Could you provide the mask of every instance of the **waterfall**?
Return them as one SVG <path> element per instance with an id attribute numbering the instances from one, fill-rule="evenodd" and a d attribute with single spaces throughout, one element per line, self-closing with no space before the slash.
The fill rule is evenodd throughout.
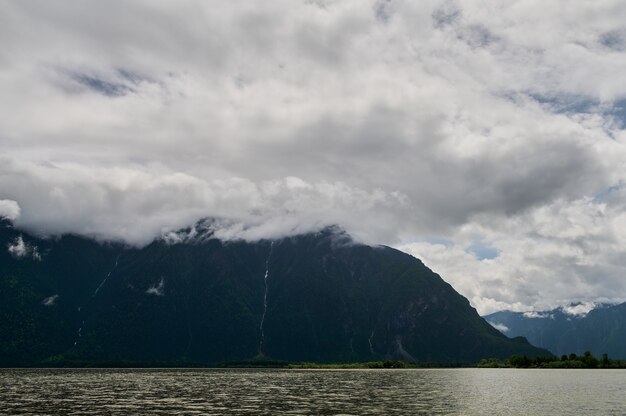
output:
<path id="1" fill-rule="evenodd" d="M 119 257 L 119 254 L 116 258 L 115 262 L 113 267 L 105 277 L 104 279 L 96 289 L 92 296 L 92 298 L 96 296 L 102 287 L 115 269 L 117 267 L 120 255 Z"/>
<path id="2" fill-rule="evenodd" d="M 92 300 L 97 295 L 100 290 L 104 285 L 109 277 L 110 277 L 112 273 L 116 268 L 117 267 L 120 255 L 119 254 L 116 258 L 115 262 L 112 269 L 110 270 L 103 280 L 96 289 L 92 295 Z M 74 342 L 74 346 L 76 346 L 82 335 L 82 331 L 85 323 L 85 320 L 81 320 L 81 325 L 78 330 L 77 335 L 76 341 Z M 81 313 L 82 309 L 79 305 L 78 310 L 79 314 Z"/>
<path id="3" fill-rule="evenodd" d="M 263 349 L 263 345 L 265 336 L 264 331 L 264 323 L 266 315 L 267 309 L 268 284 L 269 270 L 269 265 L 271 257 L 273 250 L 273 246 L 274 242 L 271 242 L 269 251 L 268 256 L 266 260 L 266 265 L 264 277 L 264 286 L 263 309 L 263 313 L 261 318 L 260 327 L 260 338 L 258 352 L 258 357 L 264 357 Z"/>

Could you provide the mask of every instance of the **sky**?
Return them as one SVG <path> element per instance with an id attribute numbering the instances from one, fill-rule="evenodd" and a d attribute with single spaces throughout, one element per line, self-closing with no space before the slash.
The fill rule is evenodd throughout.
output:
<path id="1" fill-rule="evenodd" d="M 161 1 L 5 0 L 0 5 L 0 212 L 24 230 L 48 236 L 69 232 L 138 245 L 207 217 L 222 219 L 221 238 L 256 240 L 305 232 L 336 223 L 360 241 L 394 246 L 418 257 L 471 301 L 481 314 L 506 309 L 521 311 L 546 309 L 574 302 L 626 302 L 626 3 L 622 0 L 529 0 L 433 1 L 383 0 Z"/>

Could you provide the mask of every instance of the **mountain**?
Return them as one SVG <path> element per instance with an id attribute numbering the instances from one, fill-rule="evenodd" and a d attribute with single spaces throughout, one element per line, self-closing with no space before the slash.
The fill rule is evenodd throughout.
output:
<path id="1" fill-rule="evenodd" d="M 160 239 L 140 249 L 116 243 L 103 243 L 70 234 L 56 238 L 40 238 L 18 230 L 4 219 L 0 224 L 0 366 L 43 365 L 59 362 L 126 360 L 150 362 L 189 362 L 211 363 L 258 358 L 294 361 L 343 362 L 388 359 L 446 362 L 475 361 L 487 357 L 507 357 L 513 354 L 549 354 L 532 346 L 523 338 L 509 339 L 483 320 L 465 298 L 414 257 L 390 248 L 357 244 L 338 228 L 272 241 L 221 241 L 213 237 L 210 220 Z"/>
<path id="2" fill-rule="evenodd" d="M 580 355 L 589 350 L 598 357 L 607 352 L 610 358 L 621 359 L 626 359 L 626 302 L 618 305 L 600 305 L 586 314 L 575 315 L 567 311 L 572 307 L 558 308 L 550 311 L 526 313 L 506 311 L 498 312 L 485 316 L 486 320 L 502 330 L 509 336 L 524 336 L 533 344 L 549 350 L 555 354 L 560 355 L 574 353 Z"/>

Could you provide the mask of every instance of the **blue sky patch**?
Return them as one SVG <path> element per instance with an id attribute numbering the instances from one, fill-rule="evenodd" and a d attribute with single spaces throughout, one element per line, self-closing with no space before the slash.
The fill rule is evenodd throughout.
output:
<path id="1" fill-rule="evenodd" d="M 483 241 L 476 240 L 468 247 L 466 251 L 471 254 L 479 260 L 493 259 L 499 256 L 500 251 L 496 249 L 489 244 Z"/>
<path id="2" fill-rule="evenodd" d="M 72 75 L 72 79 L 80 84 L 97 93 L 111 97 L 123 96 L 133 91 L 132 89 L 125 84 L 120 82 L 110 81 L 91 75 L 78 73 Z"/>

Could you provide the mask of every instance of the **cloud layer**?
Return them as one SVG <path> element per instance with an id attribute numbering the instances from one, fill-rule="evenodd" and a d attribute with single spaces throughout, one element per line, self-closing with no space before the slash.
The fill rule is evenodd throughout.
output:
<path id="1" fill-rule="evenodd" d="M 236 222 L 224 236 L 254 239 L 310 230 L 337 223 L 362 240 L 396 245 L 420 257 L 484 312 L 506 307 L 520 310 L 572 301 L 626 300 L 624 282 L 625 205 L 626 37 L 626 7 L 621 0 L 572 3 L 567 1 L 461 2 L 379 0 L 309 1 L 236 2 L 84 1 L 52 2 L 24 0 L 0 4 L 0 106 L 0 199 L 18 202 L 22 213 L 0 202 L 0 213 L 11 210 L 19 227 L 45 234 L 73 232 L 142 245 L 158 235 L 208 216 Z"/>

